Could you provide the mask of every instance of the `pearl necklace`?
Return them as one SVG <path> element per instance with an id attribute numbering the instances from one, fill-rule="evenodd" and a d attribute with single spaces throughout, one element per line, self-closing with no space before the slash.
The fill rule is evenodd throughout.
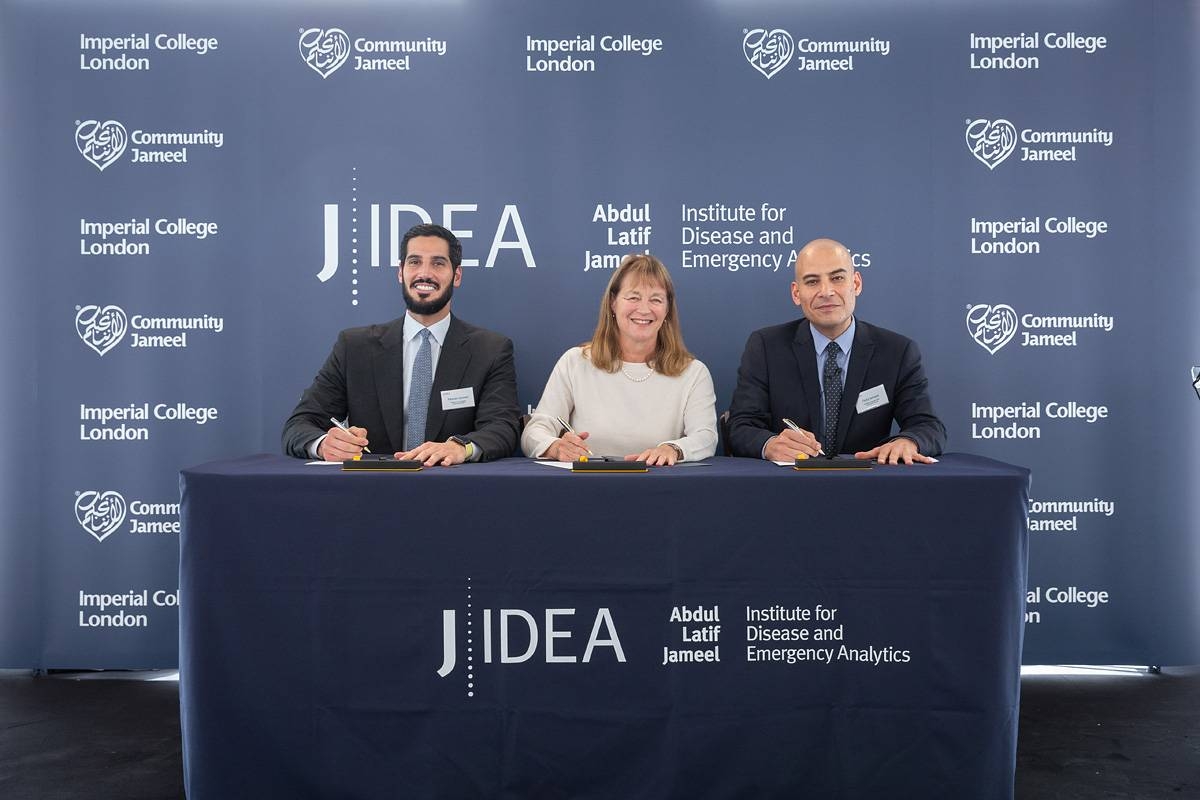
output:
<path id="1" fill-rule="evenodd" d="M 623 362 L 622 365 L 621 372 L 630 381 L 637 383 L 643 382 L 649 379 L 655 372 L 653 366 L 647 365 L 649 371 L 645 374 L 639 377 L 635 377 L 628 372 Z"/>

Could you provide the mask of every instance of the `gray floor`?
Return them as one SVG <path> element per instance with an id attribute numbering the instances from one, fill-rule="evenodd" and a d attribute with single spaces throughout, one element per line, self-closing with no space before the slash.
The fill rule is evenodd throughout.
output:
<path id="1" fill-rule="evenodd" d="M 1114 676 L 1084 669 L 1071 676 L 1027 675 L 1023 680 L 1016 788 L 1017 800 L 1200 799 L 1200 668 L 1168 668 L 1156 676 L 1131 670 Z M 0 671 L 0 798 L 6 800 L 176 800 L 183 798 L 177 684 L 170 673 L 69 673 L 35 678 L 27 671 Z"/>
<path id="2" fill-rule="evenodd" d="M 1162 674 L 1088 675 L 1061 677 L 1023 677 L 1016 783 L 1017 800 L 1090 800 L 1175 798 L 1193 800 L 1200 797 L 1200 667 L 1163 668 Z"/>
<path id="3" fill-rule="evenodd" d="M 169 800 L 184 798 L 177 681 L 145 679 L 163 674 L 129 673 L 72 673 L 36 678 L 28 672 L 4 671 L 0 673 L 0 798 L 7 800 Z"/>

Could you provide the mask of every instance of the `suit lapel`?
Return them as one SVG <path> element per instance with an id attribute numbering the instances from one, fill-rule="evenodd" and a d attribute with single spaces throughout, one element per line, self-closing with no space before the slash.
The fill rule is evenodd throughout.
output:
<path id="1" fill-rule="evenodd" d="M 806 402 L 807 420 L 794 420 L 803 427 L 812 431 L 819 436 L 822 418 L 821 409 L 821 388 L 816 368 L 816 358 L 812 334 L 807 320 L 800 320 L 792 345 L 794 355 L 796 359 L 800 378 L 800 393 Z"/>
<path id="2" fill-rule="evenodd" d="M 375 354 L 373 360 L 373 370 L 377 396 L 380 404 L 380 410 L 390 442 L 397 451 L 403 449 L 404 437 L 404 409 L 403 388 L 404 384 L 403 355 L 403 330 L 404 318 L 402 317 L 389 324 L 384 333 L 380 338 L 380 348 Z"/>
<path id="3" fill-rule="evenodd" d="M 847 438 L 848 431 L 856 412 L 857 399 L 861 393 L 874 348 L 873 338 L 870 334 L 867 325 L 861 321 L 857 321 L 854 339 L 848 365 L 846 380 L 839 412 L 839 420 L 836 440 L 840 452 Z"/>
<path id="4" fill-rule="evenodd" d="M 463 388 L 463 378 L 470 361 L 469 341 L 470 337 L 462 324 L 452 316 L 445 340 L 441 350 L 430 396 L 430 404 L 427 417 L 426 434 L 426 441 L 439 441 L 444 438 L 441 434 L 445 416 L 441 400 L 441 391 Z"/>

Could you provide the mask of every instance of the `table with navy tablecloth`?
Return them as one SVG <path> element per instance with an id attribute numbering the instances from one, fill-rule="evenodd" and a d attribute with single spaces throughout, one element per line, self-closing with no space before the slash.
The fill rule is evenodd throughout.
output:
<path id="1" fill-rule="evenodd" d="M 180 681 L 186 788 L 190 798 L 760 798 L 827 797 L 1012 798 L 1027 557 L 1028 470 L 979 457 L 949 454 L 936 464 L 853 471 L 799 471 L 755 460 L 722 458 L 640 474 L 578 474 L 520 458 L 403 473 L 350 471 L 263 454 L 197 466 L 181 473 Z"/>

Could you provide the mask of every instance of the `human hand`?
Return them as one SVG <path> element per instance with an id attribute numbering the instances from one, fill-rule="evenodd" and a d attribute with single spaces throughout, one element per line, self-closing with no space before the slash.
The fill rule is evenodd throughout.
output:
<path id="1" fill-rule="evenodd" d="M 627 461 L 643 461 L 649 466 L 670 466 L 682 460 L 679 451 L 673 446 L 669 444 L 664 444 L 645 450 L 638 454 L 627 455 L 623 458 Z"/>
<path id="2" fill-rule="evenodd" d="M 466 447 L 454 441 L 442 442 L 444 443 L 426 442 L 407 452 L 398 452 L 393 455 L 396 460 L 408 460 L 421 461 L 426 467 L 441 466 L 448 466 L 463 463 L 466 457 Z"/>
<path id="3" fill-rule="evenodd" d="M 565 462 L 572 462 L 592 454 L 585 443 L 590 433 L 586 432 L 565 433 L 559 438 L 553 441 L 544 453 L 542 457 Z"/>
<path id="4" fill-rule="evenodd" d="M 352 460 L 360 455 L 364 447 L 368 447 L 367 430 L 363 428 L 351 426 L 348 430 L 335 426 L 328 430 L 318 449 L 318 455 L 325 461 L 341 461 Z"/>
<path id="5" fill-rule="evenodd" d="M 868 451 L 855 453 L 855 459 L 874 459 L 880 464 L 891 464 L 936 463 L 936 459 L 920 454 L 916 442 L 905 437 L 899 437 Z"/>
<path id="6" fill-rule="evenodd" d="M 777 435 L 769 440 L 764 450 L 764 456 L 769 460 L 790 462 L 794 461 L 799 454 L 809 457 L 818 457 L 821 453 L 821 446 L 814 434 L 806 430 L 794 430 L 790 428 L 786 428 Z"/>

